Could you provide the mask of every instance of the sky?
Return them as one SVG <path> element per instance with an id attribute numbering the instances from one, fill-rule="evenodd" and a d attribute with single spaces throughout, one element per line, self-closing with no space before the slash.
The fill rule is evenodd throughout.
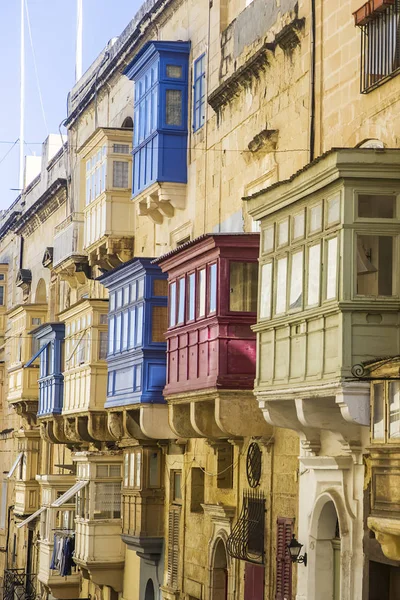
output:
<path id="1" fill-rule="evenodd" d="M 75 82 L 75 56 L 76 0 L 27 0 L 31 33 L 46 122 L 46 127 L 41 107 L 27 20 L 25 26 L 26 70 L 25 153 L 40 155 L 42 143 L 49 133 L 58 133 L 60 123 L 67 117 L 66 106 L 67 94 Z M 19 151 L 18 144 L 13 145 L 19 137 L 20 37 L 20 0 L 0 0 L 0 209 L 7 209 L 19 193 L 11 188 L 18 188 Z M 119 35 L 134 16 L 143 0 L 83 0 L 83 72 L 89 67 L 111 38 Z"/>

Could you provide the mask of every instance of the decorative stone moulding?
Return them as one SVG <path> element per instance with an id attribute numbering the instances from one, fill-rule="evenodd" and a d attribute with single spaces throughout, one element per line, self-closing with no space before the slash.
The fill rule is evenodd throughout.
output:
<path id="1" fill-rule="evenodd" d="M 174 439 L 178 436 L 171 428 L 168 421 L 168 409 L 167 405 L 157 404 L 116 411 L 108 411 L 107 414 L 108 421 L 107 425 L 109 433 L 114 441 L 118 441 L 123 438 L 129 438 L 138 440 L 161 439 Z"/>
<path id="2" fill-rule="evenodd" d="M 400 561 L 400 520 L 396 519 L 376 517 L 369 517 L 367 522 L 369 527 L 375 534 L 377 540 L 381 546 L 383 554 L 388 558 L 395 561 Z"/>
<path id="3" fill-rule="evenodd" d="M 170 218 L 174 216 L 176 210 L 183 210 L 186 205 L 186 184 L 160 182 L 156 182 L 133 200 L 138 202 L 138 212 L 139 216 L 147 216 L 156 224 L 161 225 L 165 218 Z"/>
<path id="4" fill-rule="evenodd" d="M 275 43 L 285 52 L 291 52 L 300 44 L 300 40 L 299 33 L 304 28 L 305 24 L 305 18 L 300 19 L 296 19 L 284 27 L 281 31 L 277 33 L 275 39 Z"/>
<path id="5" fill-rule="evenodd" d="M 53 263 L 53 247 L 46 247 L 42 260 L 42 265 L 46 268 L 51 268 Z"/>
<path id="6" fill-rule="evenodd" d="M 387 7 L 395 5 L 395 0 L 369 0 L 352 14 L 354 17 L 356 26 L 361 26 L 365 25 L 375 17 L 376 13 L 383 12 Z"/>
<path id="7" fill-rule="evenodd" d="M 32 275 L 31 270 L 27 269 L 22 269 L 22 268 L 18 271 L 15 283 L 16 287 L 20 287 L 22 289 L 24 301 L 28 298 L 30 292 L 32 280 Z"/>

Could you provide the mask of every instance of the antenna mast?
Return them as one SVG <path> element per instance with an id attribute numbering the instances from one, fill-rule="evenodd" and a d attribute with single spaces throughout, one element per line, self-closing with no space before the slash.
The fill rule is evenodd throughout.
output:
<path id="1" fill-rule="evenodd" d="M 20 152 L 19 163 L 19 188 L 22 192 L 24 185 L 24 141 L 25 97 L 25 15 L 24 4 L 25 0 L 21 0 L 21 8 L 20 41 L 20 124 L 19 147 Z"/>
<path id="2" fill-rule="evenodd" d="M 82 52 L 83 30 L 83 0 L 77 0 L 77 21 L 76 44 L 76 57 L 75 78 L 77 82 L 82 76 Z"/>

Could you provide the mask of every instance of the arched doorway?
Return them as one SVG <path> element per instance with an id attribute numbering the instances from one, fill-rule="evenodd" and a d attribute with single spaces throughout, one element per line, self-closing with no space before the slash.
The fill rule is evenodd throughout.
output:
<path id="1" fill-rule="evenodd" d="M 143 600 L 155 600 L 155 598 L 154 587 L 153 582 L 150 578 L 147 582 L 145 592 L 145 599 Z"/>
<path id="2" fill-rule="evenodd" d="M 42 304 L 46 304 L 47 302 L 47 294 L 46 285 L 44 279 L 41 278 L 38 282 L 36 289 L 35 298 L 35 303 Z"/>
<path id="3" fill-rule="evenodd" d="M 334 502 L 327 498 L 319 512 L 319 516 L 314 513 L 314 517 L 317 519 L 311 539 L 311 543 L 314 549 L 313 554 L 313 564 L 310 565 L 313 572 L 309 574 L 310 591 L 309 598 L 315 600 L 325 599 L 328 600 L 340 600 L 341 596 L 341 537 L 338 517 Z"/>
<path id="4" fill-rule="evenodd" d="M 222 539 L 219 539 L 216 545 L 213 560 L 211 578 L 212 585 L 211 592 L 211 600 L 227 600 L 228 596 L 228 579 L 227 556 L 225 545 Z"/>

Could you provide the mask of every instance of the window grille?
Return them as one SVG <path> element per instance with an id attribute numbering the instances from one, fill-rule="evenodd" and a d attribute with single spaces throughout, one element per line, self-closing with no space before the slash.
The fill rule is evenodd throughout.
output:
<path id="1" fill-rule="evenodd" d="M 261 492 L 252 490 L 244 493 L 242 509 L 240 516 L 227 541 L 227 552 L 234 558 L 257 564 L 264 564 L 264 540 L 265 518 L 265 497 Z"/>
<path id="2" fill-rule="evenodd" d="M 129 163 L 122 161 L 113 161 L 113 187 L 118 188 L 128 188 L 129 184 L 129 179 L 128 175 L 129 167 Z"/>
<path id="3" fill-rule="evenodd" d="M 394 0 L 393 4 L 388 5 L 383 11 L 372 13 L 366 22 L 359 25 L 361 29 L 361 93 L 367 93 L 376 87 L 376 86 L 397 74 L 400 67 L 400 25 L 399 21 L 400 9 L 400 0 Z"/>
<path id="4" fill-rule="evenodd" d="M 114 144 L 113 147 L 113 152 L 117 154 L 129 154 L 129 145 L 127 144 Z"/>

